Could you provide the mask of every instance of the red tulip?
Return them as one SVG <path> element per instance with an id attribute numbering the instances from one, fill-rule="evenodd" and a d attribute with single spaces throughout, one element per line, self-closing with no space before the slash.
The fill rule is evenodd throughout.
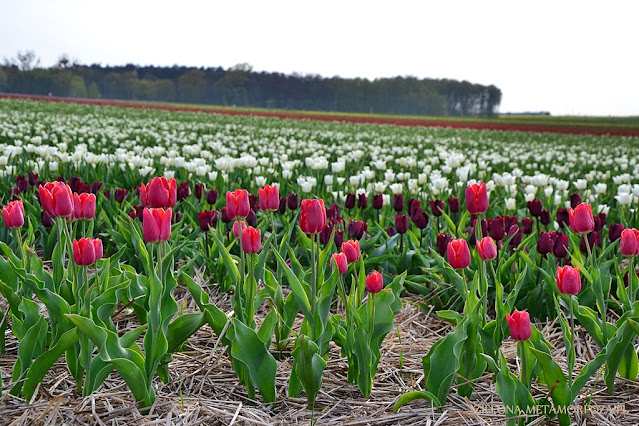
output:
<path id="1" fill-rule="evenodd" d="M 346 256 L 348 263 L 351 263 L 359 260 L 361 254 L 360 249 L 360 245 L 358 240 L 349 240 L 342 243 L 341 247 L 342 251 Z"/>
<path id="2" fill-rule="evenodd" d="M 254 254 L 259 252 L 262 246 L 261 243 L 261 231 L 250 226 L 242 230 L 241 241 L 241 246 L 243 251 L 248 254 Z"/>
<path id="3" fill-rule="evenodd" d="M 47 183 L 44 186 L 40 185 L 39 190 L 40 201 L 44 209 L 53 217 L 66 217 L 73 214 L 73 198 L 71 189 L 67 184 L 56 181 Z"/>
<path id="4" fill-rule="evenodd" d="M 634 228 L 628 228 L 621 231 L 620 246 L 620 250 L 622 255 L 630 257 L 634 256 L 639 255 L 639 231 Z"/>
<path id="5" fill-rule="evenodd" d="M 142 223 L 143 227 L 143 235 L 145 240 L 150 243 L 153 243 L 161 241 L 166 241 L 170 238 L 171 230 L 172 209 L 170 208 L 165 210 L 161 208 L 144 208 L 143 213 L 143 219 Z"/>
<path id="6" fill-rule="evenodd" d="M 326 227 L 326 211 L 323 199 L 304 199 L 301 204 L 301 211 L 299 219 L 300 227 L 304 233 L 311 234 L 319 233 Z"/>
<path id="7" fill-rule="evenodd" d="M 569 210 L 569 217 L 570 225 L 573 231 L 580 234 L 592 232 L 595 226 L 592 212 L 592 208 L 590 204 L 581 203 L 573 210 L 571 207 Z"/>
<path id="8" fill-rule="evenodd" d="M 506 319 L 508 324 L 511 337 L 515 340 L 521 341 L 528 340 L 531 336 L 531 326 L 529 313 L 525 311 L 519 311 L 515 310 L 512 315 L 506 313 Z"/>
<path id="9" fill-rule="evenodd" d="M 347 272 L 348 266 L 347 255 L 343 252 L 341 253 L 334 253 L 332 256 L 331 262 L 331 266 L 332 270 L 336 264 L 338 269 L 339 274 L 344 274 Z"/>
<path id="10" fill-rule="evenodd" d="M 478 253 L 482 261 L 488 261 L 496 258 L 497 254 L 497 248 L 494 240 L 490 236 L 482 238 L 477 244 Z"/>
<path id="11" fill-rule="evenodd" d="M 73 198 L 74 208 L 73 219 L 93 219 L 95 215 L 96 205 L 96 196 L 91 193 L 83 193 L 81 194 L 73 193 Z"/>
<path id="12" fill-rule="evenodd" d="M 140 194 L 142 206 L 156 208 L 171 208 L 175 206 L 177 199 L 177 185 L 175 179 L 171 177 L 168 181 L 165 177 L 154 177 L 147 186 L 142 182 Z"/>
<path id="13" fill-rule="evenodd" d="M 243 232 L 247 227 L 246 223 L 242 221 L 235 221 L 232 228 L 233 234 L 235 238 L 240 238 L 240 237 Z"/>
<path id="14" fill-rule="evenodd" d="M 75 239 L 73 241 L 73 259 L 76 264 L 80 266 L 87 266 L 92 265 L 103 256 L 103 247 L 101 239 L 81 238 L 79 241 Z"/>
<path id="15" fill-rule="evenodd" d="M 463 269 L 469 266 L 471 258 L 469 249 L 466 240 L 462 239 L 455 239 L 450 241 L 447 247 L 447 259 L 449 263 L 453 268 L 458 269 Z"/>
<path id="16" fill-rule="evenodd" d="M 581 291 L 581 283 L 580 272 L 578 268 L 567 265 L 563 267 L 558 267 L 556 273 L 556 279 L 558 288 L 561 293 L 570 295 L 577 294 Z"/>
<path id="17" fill-rule="evenodd" d="M 384 287 L 382 274 L 375 270 L 373 270 L 371 274 L 366 277 L 366 290 L 371 293 L 379 293 Z"/>
<path id="18" fill-rule="evenodd" d="M 472 214 L 484 213 L 488 210 L 489 200 L 485 182 L 480 183 L 468 185 L 465 192 L 466 204 L 468 211 Z"/>
<path id="19" fill-rule="evenodd" d="M 13 228 L 18 228 L 24 226 L 24 208 L 22 200 L 11 201 L 6 207 L 2 208 L 3 219 L 6 227 L 10 229 Z"/>
<path id="20" fill-rule="evenodd" d="M 279 197 L 279 191 L 277 186 L 271 186 L 267 184 L 262 188 L 258 189 L 259 200 L 260 208 L 264 211 L 274 211 L 278 209 L 280 200 Z"/>
<path id="21" fill-rule="evenodd" d="M 238 189 L 233 192 L 227 191 L 226 196 L 226 212 L 229 218 L 234 219 L 241 218 L 245 218 L 249 215 L 250 207 L 248 192 L 246 189 Z"/>

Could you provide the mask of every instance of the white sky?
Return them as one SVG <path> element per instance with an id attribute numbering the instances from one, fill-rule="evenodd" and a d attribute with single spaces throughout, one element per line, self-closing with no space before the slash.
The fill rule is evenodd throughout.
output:
<path id="1" fill-rule="evenodd" d="M 418 77 L 450 78 L 498 86 L 503 92 L 501 112 L 549 111 L 553 114 L 602 115 L 639 115 L 639 1 L 546 1 L 428 1 L 274 1 L 196 1 L 186 0 L 160 1 L 0 0 L 0 58 L 14 57 L 18 50 L 34 49 L 44 66 L 53 65 L 63 52 L 83 63 L 159 65 L 220 66 L 225 68 L 246 61 L 256 70 L 369 78 L 409 75 Z"/>

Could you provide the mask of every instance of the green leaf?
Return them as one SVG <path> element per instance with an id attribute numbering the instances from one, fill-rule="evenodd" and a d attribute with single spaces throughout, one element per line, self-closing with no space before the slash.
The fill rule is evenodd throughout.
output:
<path id="1" fill-rule="evenodd" d="M 238 268 L 228 251 L 224 245 L 220 240 L 215 233 L 211 232 L 210 234 L 214 240 L 217 251 L 223 262 L 226 268 L 227 272 L 230 276 L 233 283 L 237 285 L 240 281 L 240 274 Z"/>
<path id="2" fill-rule="evenodd" d="M 560 366 L 553 360 L 550 354 L 538 350 L 534 348 L 530 348 L 531 352 L 533 353 L 542 369 L 545 378 L 544 382 L 550 384 L 550 395 L 554 406 L 559 418 L 560 423 L 562 426 L 570 424 L 570 419 L 565 407 L 571 405 L 573 398 L 571 388 L 567 385 L 567 380 L 562 371 Z"/>
<path id="3" fill-rule="evenodd" d="M 393 412 L 397 413 L 400 408 L 405 405 L 415 400 L 420 399 L 425 399 L 431 401 L 435 407 L 441 406 L 441 404 L 435 395 L 427 391 L 412 391 L 414 392 L 409 392 L 399 397 L 395 404 L 393 408 Z"/>
<path id="4" fill-rule="evenodd" d="M 274 253 L 280 268 L 284 273 L 295 297 L 305 317 L 312 318 L 312 311 L 309 298 L 302 284 L 297 276 L 286 263 L 279 253 L 274 250 Z"/>
<path id="5" fill-rule="evenodd" d="M 260 390 L 265 402 L 272 402 L 276 400 L 275 381 L 277 368 L 277 364 L 273 356 L 266 348 L 264 343 L 254 331 L 236 319 L 233 322 L 233 329 L 234 337 L 231 346 L 231 355 L 235 360 L 240 362 L 246 366 L 251 383 Z"/>
<path id="6" fill-rule="evenodd" d="M 310 406 L 313 406 L 319 391 L 322 385 L 322 378 L 323 372 L 327 365 L 325 360 L 318 354 L 320 348 L 310 338 L 305 335 L 301 335 L 297 338 L 295 347 L 292 352 L 294 360 L 293 368 L 295 373 L 295 377 L 301 384 L 305 391 Z M 292 374 L 291 379 L 294 379 Z"/>
<path id="7" fill-rule="evenodd" d="M 499 354 L 500 366 L 498 374 L 496 376 L 496 390 L 503 402 L 506 408 L 505 413 L 506 418 L 522 415 L 528 413 L 528 407 L 535 406 L 535 401 L 528 389 L 518 378 L 509 371 L 507 363 L 502 352 Z M 515 420 L 511 419 L 507 421 L 507 425 L 515 425 Z"/>

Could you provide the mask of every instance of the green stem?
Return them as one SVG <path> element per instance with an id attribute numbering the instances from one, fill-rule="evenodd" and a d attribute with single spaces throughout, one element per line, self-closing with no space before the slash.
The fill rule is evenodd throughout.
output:
<path id="1" fill-rule="evenodd" d="M 634 303 L 635 299 L 635 295 L 634 280 L 635 276 L 634 269 L 635 271 L 634 262 L 634 256 L 632 256 L 629 260 L 628 280 L 628 284 L 630 304 L 632 306 Z"/>
<path id="2" fill-rule="evenodd" d="M 315 326 L 314 328 L 316 313 L 316 290 L 317 282 L 316 284 L 317 276 L 317 270 L 315 248 L 315 242 L 317 234 L 313 234 L 311 238 L 311 266 L 312 270 L 311 283 L 311 298 L 312 318 L 310 319 L 311 325 L 312 335 L 311 337 L 313 341 L 315 339 L 314 332 Z"/>
<path id="3" fill-rule="evenodd" d="M 529 388 L 528 384 L 527 375 L 526 349 L 524 340 L 517 341 L 518 342 L 518 348 L 520 353 L 521 359 L 520 379 L 523 384 L 528 388 Z"/>
<path id="4" fill-rule="evenodd" d="M 574 331 L 575 329 L 574 325 L 573 304 L 572 295 L 569 300 L 570 300 L 569 309 L 570 314 L 571 336 L 571 345 L 570 350 L 572 354 L 572 359 L 575 359 L 576 355 L 575 348 L 575 335 Z M 569 387 L 573 386 L 572 385 L 572 375 L 573 373 L 571 364 L 568 368 L 569 372 Z M 604 326 L 605 329 L 605 323 Z"/>
<path id="5" fill-rule="evenodd" d="M 374 324 L 375 306 L 374 301 L 375 297 L 375 293 L 370 293 L 370 301 L 371 306 L 369 324 L 369 337 L 372 341 L 374 330 Z"/>
<path id="6" fill-rule="evenodd" d="M 254 323 L 254 302 L 256 290 L 256 286 L 254 278 L 254 255 L 249 253 L 249 269 L 248 292 L 247 309 L 246 316 L 248 324 L 246 325 L 252 326 Z"/>
<path id="7" fill-rule="evenodd" d="M 20 258 L 22 262 L 23 267 L 26 268 L 24 250 L 24 245 L 20 228 L 13 228 L 14 233 L 17 241 Z"/>

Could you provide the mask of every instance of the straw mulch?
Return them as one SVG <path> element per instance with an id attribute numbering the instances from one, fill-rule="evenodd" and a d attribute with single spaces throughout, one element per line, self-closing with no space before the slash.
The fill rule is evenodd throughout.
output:
<path id="1" fill-rule="evenodd" d="M 7 353 L 0 356 L 4 395 L 0 400 L 0 425 L 33 425 L 78 424 L 121 425 L 139 424 L 150 425 L 311 424 L 312 417 L 305 400 L 287 397 L 287 382 L 291 367 L 291 359 L 286 353 L 278 363 L 277 383 L 278 401 L 270 404 L 249 400 L 245 390 L 239 383 L 225 350 L 209 327 L 205 326 L 191 338 L 184 352 L 176 353 L 170 366 L 171 382 L 165 385 L 156 379 L 157 399 L 149 414 L 141 415 L 126 385 L 117 373 L 112 373 L 98 391 L 84 399 L 75 394 L 75 383 L 61 359 L 48 374 L 31 402 L 9 395 L 11 372 L 17 355 L 17 340 L 7 331 Z M 388 334 L 382 347 L 382 355 L 370 400 L 365 400 L 356 387 L 346 382 L 347 362 L 336 346 L 332 347 L 313 418 L 319 424 L 360 425 L 439 425 L 504 424 L 503 408 L 490 373 L 484 374 L 477 382 L 472 398 L 466 399 L 452 391 L 443 409 L 433 409 L 426 400 L 415 401 L 393 414 L 393 406 L 399 396 L 408 391 L 424 389 L 422 360 L 434 342 L 451 330 L 451 326 L 440 320 L 432 310 L 424 309 L 416 296 L 404 298 L 404 307 L 395 320 L 396 329 Z M 618 378 L 614 397 L 608 396 L 602 378 L 593 377 L 577 399 L 576 406 L 583 408 L 588 397 L 592 398 L 592 406 L 600 409 L 572 416 L 576 424 L 639 424 L 639 393 L 637 383 Z M 556 324 L 536 324 L 556 349 L 553 355 L 556 360 L 565 360 L 561 332 Z M 598 348 L 583 332 L 578 332 L 577 369 L 597 354 Z M 511 371 L 518 374 L 515 343 L 508 337 L 502 348 L 510 363 Z M 117 317 L 119 330 L 135 328 L 135 317 L 124 310 Z M 197 309 L 190 296 L 181 286 L 176 292 L 179 307 L 186 301 L 187 310 Z M 231 311 L 229 296 L 209 290 L 219 308 Z M 539 398 L 548 391 L 542 386 L 533 386 L 533 394 Z M 0 308 L 6 312 L 6 305 L 0 299 Z M 543 424 L 542 418 L 532 424 Z"/>

